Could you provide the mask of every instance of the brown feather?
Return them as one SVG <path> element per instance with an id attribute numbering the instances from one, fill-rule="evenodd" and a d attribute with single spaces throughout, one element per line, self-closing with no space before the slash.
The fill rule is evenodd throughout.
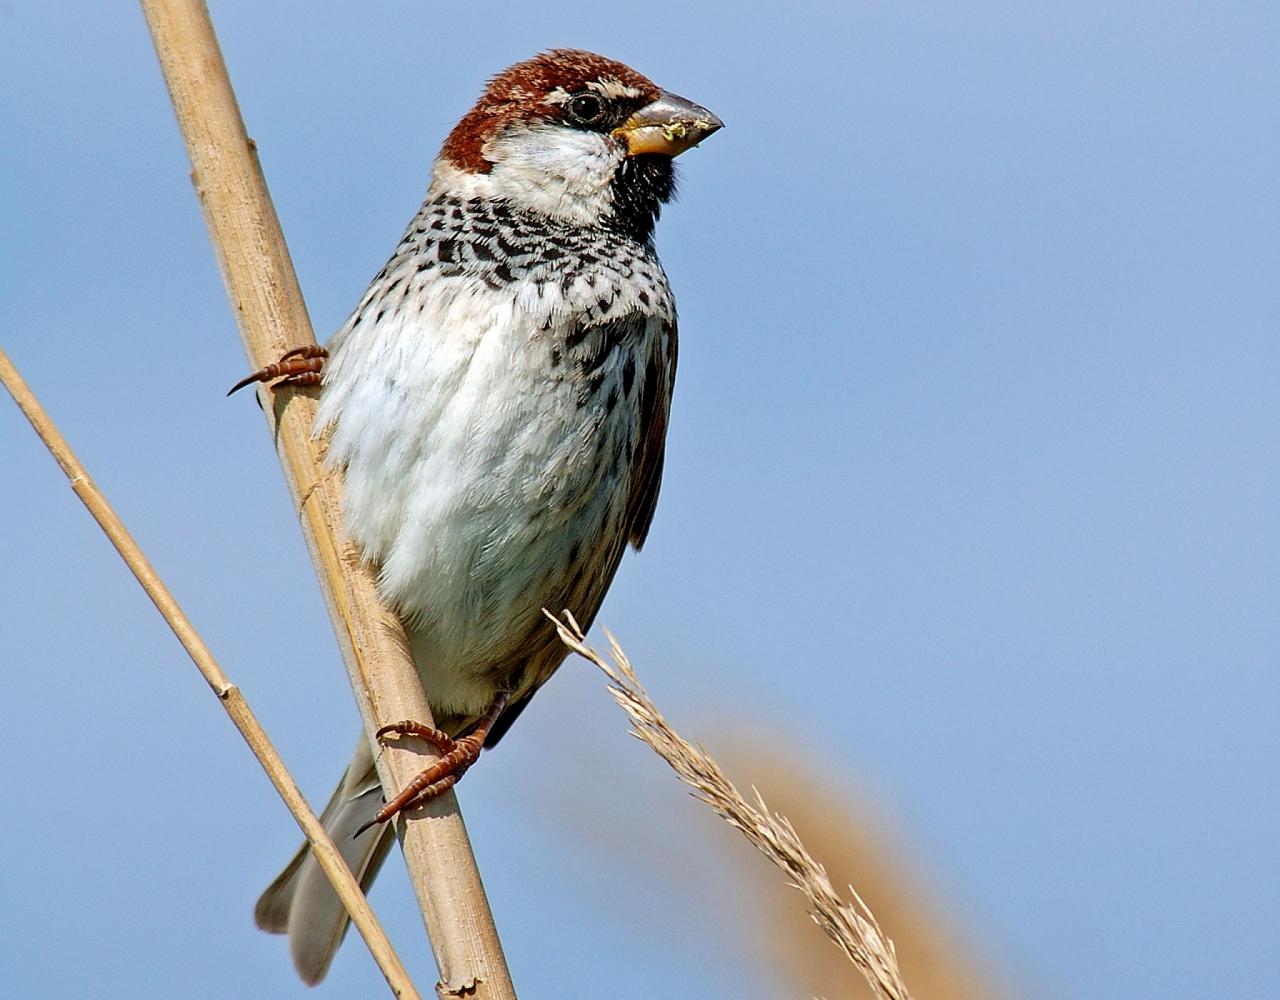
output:
<path id="1" fill-rule="evenodd" d="M 492 78 L 477 104 L 464 116 L 445 141 L 440 156 L 460 169 L 475 173 L 488 173 L 494 164 L 485 157 L 485 145 L 509 124 L 550 116 L 543 100 L 558 88 L 570 93 L 583 90 L 590 82 L 613 82 L 642 91 L 646 102 L 656 100 L 661 91 L 652 81 L 621 63 L 583 50 L 556 49 L 516 64 Z"/>

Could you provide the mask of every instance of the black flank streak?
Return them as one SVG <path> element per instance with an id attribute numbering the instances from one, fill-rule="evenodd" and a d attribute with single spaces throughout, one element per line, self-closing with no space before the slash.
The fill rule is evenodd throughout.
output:
<path id="1" fill-rule="evenodd" d="M 514 244 L 507 241 L 503 236 L 502 231 L 495 232 L 494 241 L 499 252 L 504 257 L 511 258 L 519 254 L 521 248 Z"/>
<path id="2" fill-rule="evenodd" d="M 635 358 L 633 354 L 629 354 L 625 363 L 623 371 L 623 393 L 625 397 L 630 397 L 635 382 L 636 370 Z"/>
<path id="3" fill-rule="evenodd" d="M 570 330 L 566 338 L 565 346 L 567 351 L 572 351 L 581 346 L 585 341 L 597 328 L 584 325 L 579 325 Z"/>

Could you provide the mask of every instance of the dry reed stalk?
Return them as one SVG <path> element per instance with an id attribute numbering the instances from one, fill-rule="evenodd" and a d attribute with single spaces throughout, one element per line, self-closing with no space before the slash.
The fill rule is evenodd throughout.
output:
<path id="1" fill-rule="evenodd" d="M 252 370 L 273 362 L 286 350 L 315 343 L 302 295 L 252 142 L 247 134 L 207 10 L 201 0 L 140 0 L 191 161 L 193 179 Z M 316 400 L 307 392 L 258 390 L 296 506 L 368 737 L 379 727 L 405 718 L 431 724 L 430 704 L 411 660 L 400 621 L 379 601 L 374 578 L 350 544 L 340 544 L 335 532 L 340 522 L 341 478 L 323 467 L 320 444 L 311 437 Z M 438 994 L 489 1000 L 515 1000 L 513 987 L 455 796 L 448 792 L 395 822 L 441 976 Z M 380 778 L 388 799 L 407 784 L 435 754 L 422 740 L 410 738 L 376 750 Z"/>
<path id="2" fill-rule="evenodd" d="M 623 649 L 606 629 L 610 650 L 608 659 L 586 643 L 584 634 L 571 613 L 565 610 L 561 619 L 545 611 L 565 645 L 598 667 L 609 678 L 611 695 L 631 720 L 634 734 L 660 755 L 696 795 L 783 872 L 806 899 L 809 915 L 860 971 L 879 1000 L 912 1000 L 899 972 L 894 945 L 883 933 L 875 918 L 851 885 L 852 904 L 839 897 L 822 865 L 811 856 L 785 817 L 771 811 L 757 791 L 751 804 L 729 780 L 716 762 L 701 748 L 684 739 L 670 725 L 640 683 Z"/>
<path id="3" fill-rule="evenodd" d="M 828 860 L 833 881 L 854 883 L 894 941 L 896 953 L 918 1000 L 990 1000 L 1011 994 L 974 958 L 975 952 L 956 932 L 956 924 L 939 904 L 936 893 L 925 890 L 909 873 L 911 866 L 890 846 L 896 841 L 872 821 L 880 814 L 856 798 L 851 799 L 847 787 L 830 783 L 810 759 L 772 750 L 763 760 L 744 738 L 749 729 L 744 723 L 719 758 L 731 773 L 751 766 L 754 783 L 777 809 L 785 814 L 814 853 Z M 757 888 L 766 905 L 744 909 L 755 920 L 763 961 L 799 994 L 853 999 L 872 996 L 851 965 L 796 920 L 799 900 L 763 872 L 741 865 L 739 876 Z"/>
<path id="4" fill-rule="evenodd" d="M 198 632 L 52 421 L 2 349 L 0 349 L 0 380 L 68 478 L 73 489 L 155 605 L 225 709 L 306 836 L 318 862 L 347 909 L 394 994 L 406 1000 L 418 1000 L 419 995 L 341 854 L 300 792 L 283 761 L 237 687 L 230 682 Z"/>

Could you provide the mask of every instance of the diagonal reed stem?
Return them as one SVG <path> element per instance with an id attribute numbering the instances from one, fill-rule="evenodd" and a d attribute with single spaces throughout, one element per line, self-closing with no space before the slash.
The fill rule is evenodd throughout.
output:
<path id="1" fill-rule="evenodd" d="M 315 343 L 306 307 L 252 141 L 248 136 L 207 9 L 201 0 L 140 0 L 192 166 L 192 178 L 252 370 L 273 362 L 285 351 Z M 380 600 L 373 575 L 353 547 L 335 536 L 341 521 L 341 478 L 323 465 L 320 443 L 311 437 L 316 400 L 306 392 L 258 390 L 317 573 L 387 799 L 393 798 L 436 754 L 423 740 L 409 737 L 383 749 L 372 735 L 380 727 L 406 718 L 433 725 L 428 697 L 409 654 L 402 624 Z M 437 994 L 487 1000 L 514 1000 L 515 992 L 455 795 L 449 791 L 394 822 L 440 972 Z"/>
<path id="2" fill-rule="evenodd" d="M 284 763 L 239 690 L 230 682 L 196 629 L 124 525 L 3 350 L 0 350 L 0 380 L 70 481 L 71 486 L 171 628 L 251 749 L 310 843 L 315 857 L 348 911 L 396 997 L 414 1000 L 420 997 L 345 861 L 302 795 Z"/>

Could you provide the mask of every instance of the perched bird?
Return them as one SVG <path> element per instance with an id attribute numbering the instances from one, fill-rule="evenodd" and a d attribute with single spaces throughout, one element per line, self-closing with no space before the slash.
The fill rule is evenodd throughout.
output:
<path id="1" fill-rule="evenodd" d="M 364 738 L 321 818 L 363 885 L 370 885 L 393 839 L 388 816 L 452 785 L 485 747 L 494 745 L 567 652 L 541 610 L 569 608 L 585 626 L 594 618 L 628 543 L 639 549 L 650 527 L 659 487 L 676 361 L 676 308 L 653 242 L 655 220 L 674 192 L 673 158 L 723 126 L 708 110 L 667 92 L 622 63 L 579 50 L 554 50 L 499 73 L 449 135 L 435 163 L 425 203 L 329 348 L 297 351 L 240 383 L 278 379 L 322 386 L 316 429 L 330 431 L 328 459 L 345 470 L 344 531 L 378 569 L 381 594 L 401 617 L 440 732 L 407 726 L 440 746 L 445 759 L 404 795 L 383 807 L 369 746 Z M 308 984 L 322 980 L 347 928 L 347 915 L 305 845 L 259 900 L 254 916 L 263 929 L 289 935 L 295 966 Z"/>

